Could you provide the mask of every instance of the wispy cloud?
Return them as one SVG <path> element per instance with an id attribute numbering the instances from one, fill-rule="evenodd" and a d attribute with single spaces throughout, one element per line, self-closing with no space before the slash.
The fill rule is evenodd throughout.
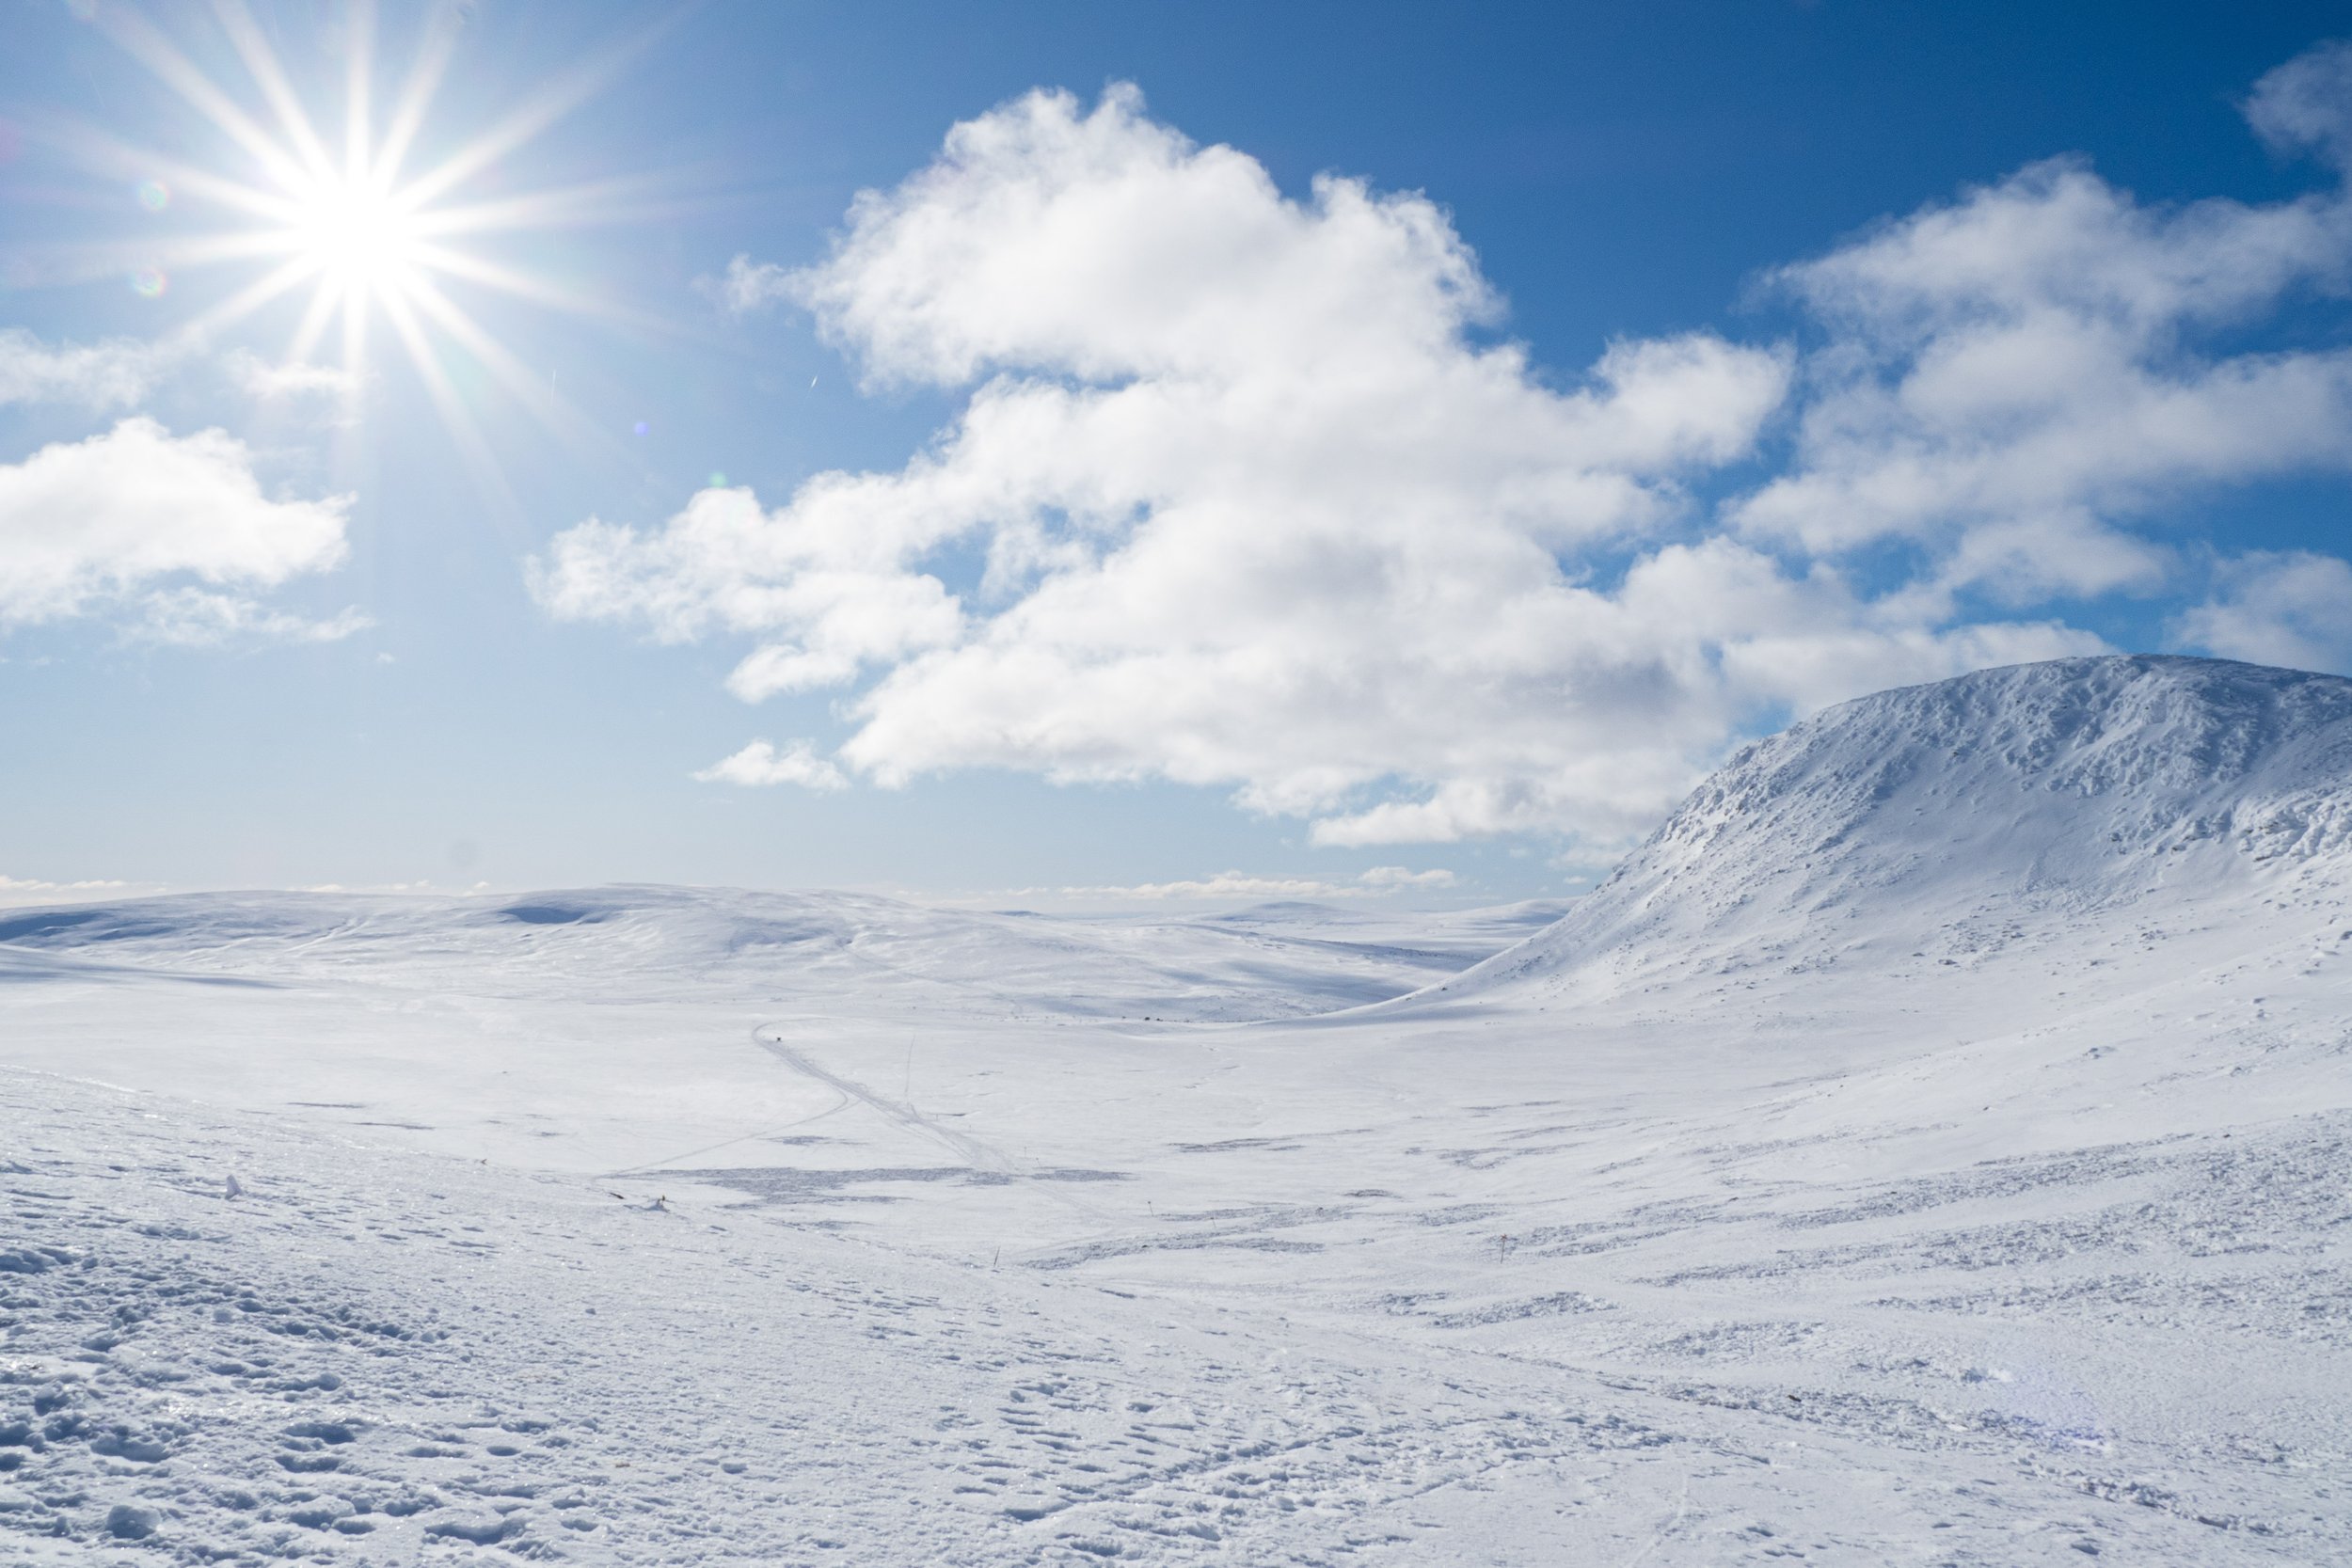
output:
<path id="1" fill-rule="evenodd" d="M 0 906 L 82 901 L 104 895 L 140 894 L 160 891 L 159 884 L 138 884 L 118 879 L 97 879 L 53 881 L 35 879 L 21 879 L 0 874 Z"/>
<path id="2" fill-rule="evenodd" d="M 135 407 L 185 355 L 190 345 L 113 338 L 95 344 L 49 346 L 25 329 L 0 329 L 0 404 L 71 404 L 102 410 Z"/>
<path id="3" fill-rule="evenodd" d="M 732 258 L 722 277 L 698 279 L 699 289 L 729 311 L 737 315 L 748 314 L 793 296 L 792 271 L 773 263 L 755 263 L 748 255 L 739 254 Z"/>
<path id="4" fill-rule="evenodd" d="M 1378 889 L 1436 889 L 1453 885 L 1458 879 L 1454 872 L 1441 868 L 1415 871 L 1400 866 L 1377 866 L 1361 873 L 1358 880 L 1365 887 Z"/>
<path id="5" fill-rule="evenodd" d="M 1016 895 L 1048 894 L 1077 899 L 1157 902 L 1355 898 L 1378 897 L 1405 892 L 1435 890 L 1454 885 L 1457 879 L 1452 871 L 1437 869 L 1417 872 L 1388 865 L 1367 871 L 1352 880 L 1259 875 L 1230 870 L 1200 879 L 1125 885 L 1016 889 Z"/>
<path id="6" fill-rule="evenodd" d="M 817 755 L 810 741 L 793 740 L 781 749 L 764 740 L 754 742 L 693 775 L 697 781 L 756 787 L 789 784 L 817 792 L 835 791 L 848 787 L 849 780 L 834 763 Z"/>
<path id="7" fill-rule="evenodd" d="M 191 647 L 210 647 L 240 642 L 328 642 L 341 641 L 375 625 L 373 619 L 354 606 L 323 620 L 275 610 L 249 598 L 190 587 L 183 587 L 146 594 L 137 602 L 135 617 L 125 624 L 126 635 L 138 640 Z"/>
<path id="8" fill-rule="evenodd" d="M 284 362 L 266 360 L 247 350 L 235 350 L 222 357 L 222 369 L 233 386 L 249 397 L 265 402 L 302 400 L 347 401 L 358 390 L 359 379 L 356 372 L 339 366 L 306 362 Z"/>

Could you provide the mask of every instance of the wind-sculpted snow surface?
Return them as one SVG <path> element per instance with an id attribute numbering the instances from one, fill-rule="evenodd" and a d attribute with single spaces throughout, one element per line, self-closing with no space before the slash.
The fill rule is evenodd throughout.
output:
<path id="1" fill-rule="evenodd" d="M 2347 682 L 2188 660 L 2098 660 L 1994 672 L 1836 709 L 1735 761 L 1604 889 L 1546 931 L 1541 909 L 1415 918 L 1280 905 L 1212 919 L 1079 920 L 929 910 L 890 900 L 631 888 L 469 901 L 248 895 L 10 912 L 0 949 L 0 1559 L 40 1563 L 1295 1563 L 1690 1565 L 2302 1565 L 2352 1560 L 2352 909 L 2345 841 Z"/>

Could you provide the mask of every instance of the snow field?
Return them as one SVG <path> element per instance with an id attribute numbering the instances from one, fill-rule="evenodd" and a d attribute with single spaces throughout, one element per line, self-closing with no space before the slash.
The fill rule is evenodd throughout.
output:
<path id="1" fill-rule="evenodd" d="M 931 910 L 870 897 L 619 889 L 479 901 L 209 895 L 0 916 L 0 1549 L 30 1562 L 1465 1563 L 2301 1564 L 2352 1560 L 2352 683 L 2190 660 L 2097 660 L 1989 673 L 1836 709 L 1739 758 L 1565 920 L 1538 908 L 1410 919 L 1287 905 L 1212 920 L 1083 920 Z"/>
<path id="2" fill-rule="evenodd" d="M 1352 1324 L 1262 1303 L 1181 1303 L 1039 1271 L 951 1264 L 721 1206 L 621 1203 L 579 1180 L 357 1148 L 294 1129 L 51 1080 L 10 1075 L 26 1145 L 6 1178 L 19 1261 L 5 1279 L 11 1435 L 7 1538 L 25 1560 L 611 1561 L 1546 1561 L 1572 1550 L 1603 1561 L 2071 1561 L 2086 1544 L 2131 1560 L 2319 1560 L 2336 1536 L 2326 1518 L 2280 1516 L 2281 1481 L 2265 1475 L 2251 1520 L 2166 1484 L 2166 1454 L 2124 1436 L 2031 1353 L 1900 1369 L 1925 1395 L 1906 1402 L 1832 1385 L 1761 1298 L 1680 1344 L 1653 1338 L 1618 1358 L 1645 1371 L 1585 1371 L 1526 1341 L 1479 1343 L 1481 1326 L 1528 1329 L 1553 1308 Z M 2250 1476 L 2312 1465 L 2311 1454 L 2237 1455 Z M 1572 1258 L 1594 1239 L 1541 1236 L 1530 1252 Z M 2326 1470 L 2300 1479 L 2321 1504 Z"/>

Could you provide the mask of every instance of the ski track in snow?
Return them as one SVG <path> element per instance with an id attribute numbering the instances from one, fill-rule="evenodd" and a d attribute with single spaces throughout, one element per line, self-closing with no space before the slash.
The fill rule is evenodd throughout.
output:
<path id="1" fill-rule="evenodd" d="M 0 915 L 0 1556 L 27 1563 L 1349 1563 L 2302 1564 L 2352 1560 L 2352 684 L 2181 660 L 2098 660 L 1993 673 L 1837 709 L 1735 762 L 1583 905 L 1410 919 L 1290 905 L 1203 921 L 1045 920 L 859 897 L 618 889 L 482 902 L 220 895 Z"/>

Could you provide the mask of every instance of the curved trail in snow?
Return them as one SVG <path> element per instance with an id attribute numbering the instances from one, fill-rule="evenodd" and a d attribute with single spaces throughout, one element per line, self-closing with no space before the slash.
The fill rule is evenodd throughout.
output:
<path id="1" fill-rule="evenodd" d="M 1117 1218 L 1062 1190 L 1051 1180 L 1040 1180 L 1018 1162 L 988 1143 L 927 1117 L 909 1103 L 886 1099 L 860 1083 L 829 1070 L 778 1037 L 785 1025 L 766 1022 L 750 1031 L 755 1043 L 787 1067 L 864 1105 L 892 1124 L 938 1144 L 974 1168 L 1021 1181 L 1039 1190 L 1098 1224 L 1118 1225 Z"/>
<path id="2" fill-rule="evenodd" d="M 780 1024 L 764 1024 L 754 1027 L 751 1037 L 757 1045 L 794 1070 L 814 1079 L 870 1109 L 896 1125 L 940 1144 L 972 1165 L 1007 1175 L 1020 1174 L 1012 1163 L 991 1146 L 923 1117 L 911 1104 L 887 1100 L 856 1082 L 833 1072 L 770 1033 L 782 1029 Z"/>

